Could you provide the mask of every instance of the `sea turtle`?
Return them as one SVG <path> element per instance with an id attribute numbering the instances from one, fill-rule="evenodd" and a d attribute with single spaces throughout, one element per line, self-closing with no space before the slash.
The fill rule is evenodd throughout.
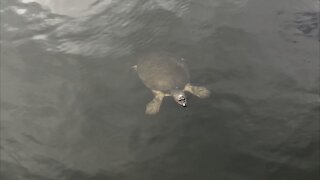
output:
<path id="1" fill-rule="evenodd" d="M 194 86 L 189 83 L 189 74 L 183 58 L 179 58 L 173 54 L 161 52 L 156 53 L 148 53 L 143 55 L 138 58 L 138 64 L 132 67 L 136 70 L 139 77 L 146 86 L 151 89 L 154 95 L 154 99 L 147 104 L 146 109 L 146 114 L 154 114 L 158 113 L 163 99 L 166 96 L 173 96 L 174 100 L 181 106 L 186 107 L 187 105 L 187 100 L 186 96 L 184 92 L 187 91 L 201 98 L 205 98 L 209 96 L 210 92 L 207 88 L 199 86 Z"/>

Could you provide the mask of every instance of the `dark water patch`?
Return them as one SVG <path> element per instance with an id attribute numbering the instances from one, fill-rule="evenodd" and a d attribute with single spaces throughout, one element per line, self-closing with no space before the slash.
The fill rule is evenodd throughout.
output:
<path id="1" fill-rule="evenodd" d="M 318 12 L 305 12 L 303 13 L 296 13 L 296 18 L 295 22 L 297 26 L 297 30 L 298 29 L 305 35 L 309 37 L 319 36 L 319 31 L 318 33 L 316 32 L 318 28 L 319 22 L 318 17 Z"/>
<path id="2" fill-rule="evenodd" d="M 282 24 L 283 28 L 279 30 L 281 34 L 282 34 L 286 37 L 291 39 L 291 42 L 296 43 L 302 41 L 297 38 L 302 36 L 308 38 L 319 41 L 319 30 L 318 32 L 319 26 L 319 9 L 315 10 L 310 9 L 312 10 L 308 11 L 291 13 L 285 12 L 279 13 L 279 18 L 283 20 Z"/>
<path id="3" fill-rule="evenodd" d="M 37 180 L 35 179 L 53 180 L 51 178 L 43 177 L 44 176 L 39 176 L 29 172 L 28 169 L 21 166 L 19 166 L 15 164 L 4 161 L 1 161 L 1 176 L 0 174 L 1 179 L 12 180 L 16 180 L 21 178 L 22 177 L 25 179 L 29 180 L 33 179 Z"/>

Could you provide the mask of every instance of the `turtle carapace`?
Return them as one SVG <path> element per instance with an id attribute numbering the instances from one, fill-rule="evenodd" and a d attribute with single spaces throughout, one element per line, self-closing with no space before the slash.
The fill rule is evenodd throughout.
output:
<path id="1" fill-rule="evenodd" d="M 177 103 L 185 108 L 187 105 L 187 98 L 184 92 L 187 91 L 201 98 L 205 98 L 209 96 L 210 92 L 207 88 L 199 86 L 194 86 L 190 84 L 189 79 L 189 73 L 183 59 L 169 53 L 162 53 L 151 53 L 145 54 L 138 59 L 138 63 L 134 67 L 136 70 L 139 77 L 146 86 L 151 89 L 155 97 L 152 101 L 147 104 L 146 109 L 146 114 L 154 114 L 158 113 L 163 99 L 166 96 L 172 96 Z"/>

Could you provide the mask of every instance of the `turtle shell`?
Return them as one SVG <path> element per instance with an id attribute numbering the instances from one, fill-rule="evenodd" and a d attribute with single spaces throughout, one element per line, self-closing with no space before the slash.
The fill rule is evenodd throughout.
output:
<path id="1" fill-rule="evenodd" d="M 183 59 L 169 53 L 149 53 L 142 56 L 138 59 L 137 70 L 138 75 L 145 85 L 152 90 L 156 90 L 160 91 L 167 92 L 174 89 L 183 89 L 188 82 L 189 84 L 189 74 L 185 64 L 184 65 Z"/>

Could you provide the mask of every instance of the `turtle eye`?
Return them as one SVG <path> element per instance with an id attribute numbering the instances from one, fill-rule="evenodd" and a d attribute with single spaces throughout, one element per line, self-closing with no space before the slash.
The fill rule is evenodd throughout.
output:
<path id="1" fill-rule="evenodd" d="M 181 101 L 185 101 L 185 97 L 184 96 L 180 96 L 178 100 Z"/>

